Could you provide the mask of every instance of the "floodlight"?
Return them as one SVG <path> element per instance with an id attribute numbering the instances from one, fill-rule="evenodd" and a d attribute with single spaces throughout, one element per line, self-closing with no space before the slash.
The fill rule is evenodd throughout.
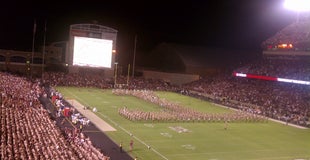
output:
<path id="1" fill-rule="evenodd" d="M 284 7 L 290 10 L 301 12 L 310 11 L 310 0 L 285 0 L 284 5 Z"/>

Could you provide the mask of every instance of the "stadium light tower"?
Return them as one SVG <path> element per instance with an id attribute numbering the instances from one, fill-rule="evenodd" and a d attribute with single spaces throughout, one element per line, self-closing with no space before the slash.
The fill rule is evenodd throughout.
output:
<path id="1" fill-rule="evenodd" d="M 284 8 L 297 12 L 297 23 L 299 20 L 299 16 L 300 12 L 305 12 L 310 11 L 310 0 L 285 0 L 284 4 Z"/>
<path id="2" fill-rule="evenodd" d="M 118 72 L 117 74 L 117 72 L 118 68 L 117 70 L 118 62 L 113 63 L 115 64 L 114 78 L 114 88 L 116 85 L 116 81 Z"/>

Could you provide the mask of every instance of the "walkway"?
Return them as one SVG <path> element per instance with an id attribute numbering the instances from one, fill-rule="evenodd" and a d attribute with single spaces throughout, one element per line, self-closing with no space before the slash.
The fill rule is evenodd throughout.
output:
<path id="1" fill-rule="evenodd" d="M 99 129 L 103 132 L 110 131 L 116 131 L 116 129 L 111 126 L 95 114 L 95 113 L 88 109 L 84 109 L 83 105 L 81 104 L 77 101 L 73 99 L 69 99 L 71 100 L 65 100 L 69 103 L 80 113 L 88 119 Z"/>

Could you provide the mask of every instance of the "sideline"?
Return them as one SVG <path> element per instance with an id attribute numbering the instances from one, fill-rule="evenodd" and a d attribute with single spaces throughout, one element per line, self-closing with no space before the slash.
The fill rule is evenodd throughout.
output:
<path id="1" fill-rule="evenodd" d="M 91 110 L 87 109 L 83 109 L 83 105 L 81 104 L 77 101 L 73 99 L 66 99 L 67 102 L 71 104 L 74 108 L 78 110 L 78 112 L 85 116 L 88 119 L 99 129 L 104 132 L 109 131 L 116 131 L 116 129 L 114 128 L 102 119 L 100 118 L 96 115 Z"/>

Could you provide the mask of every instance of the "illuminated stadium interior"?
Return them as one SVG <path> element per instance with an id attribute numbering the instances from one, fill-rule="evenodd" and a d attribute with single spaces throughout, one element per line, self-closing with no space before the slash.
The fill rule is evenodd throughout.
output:
<path id="1" fill-rule="evenodd" d="M 160 32 L 173 30 L 162 23 L 155 25 L 151 38 L 137 39 L 136 31 L 152 23 L 138 23 L 134 19 L 127 20 L 135 26 L 125 31 L 122 27 L 116 29 L 95 23 L 72 23 L 68 30 L 67 40 L 52 43 L 31 51 L 23 51 L 0 49 L 0 160 L 18 159 L 127 160 L 185 160 L 189 159 L 200 160 L 310 160 L 310 43 L 310 4 L 296 5 L 293 0 L 288 0 L 283 4 L 288 10 L 298 10 L 298 18 L 257 44 L 259 51 L 255 50 L 255 54 L 248 50 L 237 52 L 237 48 L 212 48 L 201 46 L 162 42 L 148 51 L 141 49 L 144 41 L 158 41 L 162 37 L 180 34 L 182 40 L 189 39 L 187 34 L 199 35 L 180 27 L 181 32 L 170 33 L 165 35 Z M 126 38 L 132 42 L 132 47 L 119 55 L 117 46 L 123 47 Z M 216 24 L 203 36 L 207 36 L 221 28 Z M 223 41 L 215 39 L 204 39 L 220 46 Z M 36 22 L 33 26 L 33 42 L 35 42 L 37 26 Z M 183 18 L 182 23 L 187 22 L 187 17 L 178 13 L 177 18 Z M 230 7 L 236 1 L 228 1 L 222 8 Z M 224 17 L 208 20 L 206 25 L 220 20 Z M 236 26 L 225 26 L 225 34 Z M 125 33 L 123 39 L 118 39 L 119 30 Z M 191 21 L 187 27 L 192 26 L 204 28 Z M 142 19 L 150 16 L 138 17 L 129 10 L 135 19 Z M 240 31 L 231 38 L 237 41 L 238 34 L 247 32 Z M 111 26 L 120 20 L 111 18 Z M 126 14 L 114 8 L 120 16 Z M 164 16 L 168 21 L 172 21 L 172 16 Z M 205 9 L 195 14 L 202 16 Z M 121 56 L 127 61 L 120 62 Z M 174 8 L 167 7 L 170 13 Z M 235 11 L 238 16 L 244 13 Z M 246 37 L 256 36 L 257 32 Z M 257 6 L 253 1 L 250 6 Z M 231 21 L 227 19 L 223 24 Z M 161 10 L 155 7 L 156 12 Z M 139 36 L 145 32 L 140 31 Z M 96 7 L 101 9 L 101 4 Z"/>

